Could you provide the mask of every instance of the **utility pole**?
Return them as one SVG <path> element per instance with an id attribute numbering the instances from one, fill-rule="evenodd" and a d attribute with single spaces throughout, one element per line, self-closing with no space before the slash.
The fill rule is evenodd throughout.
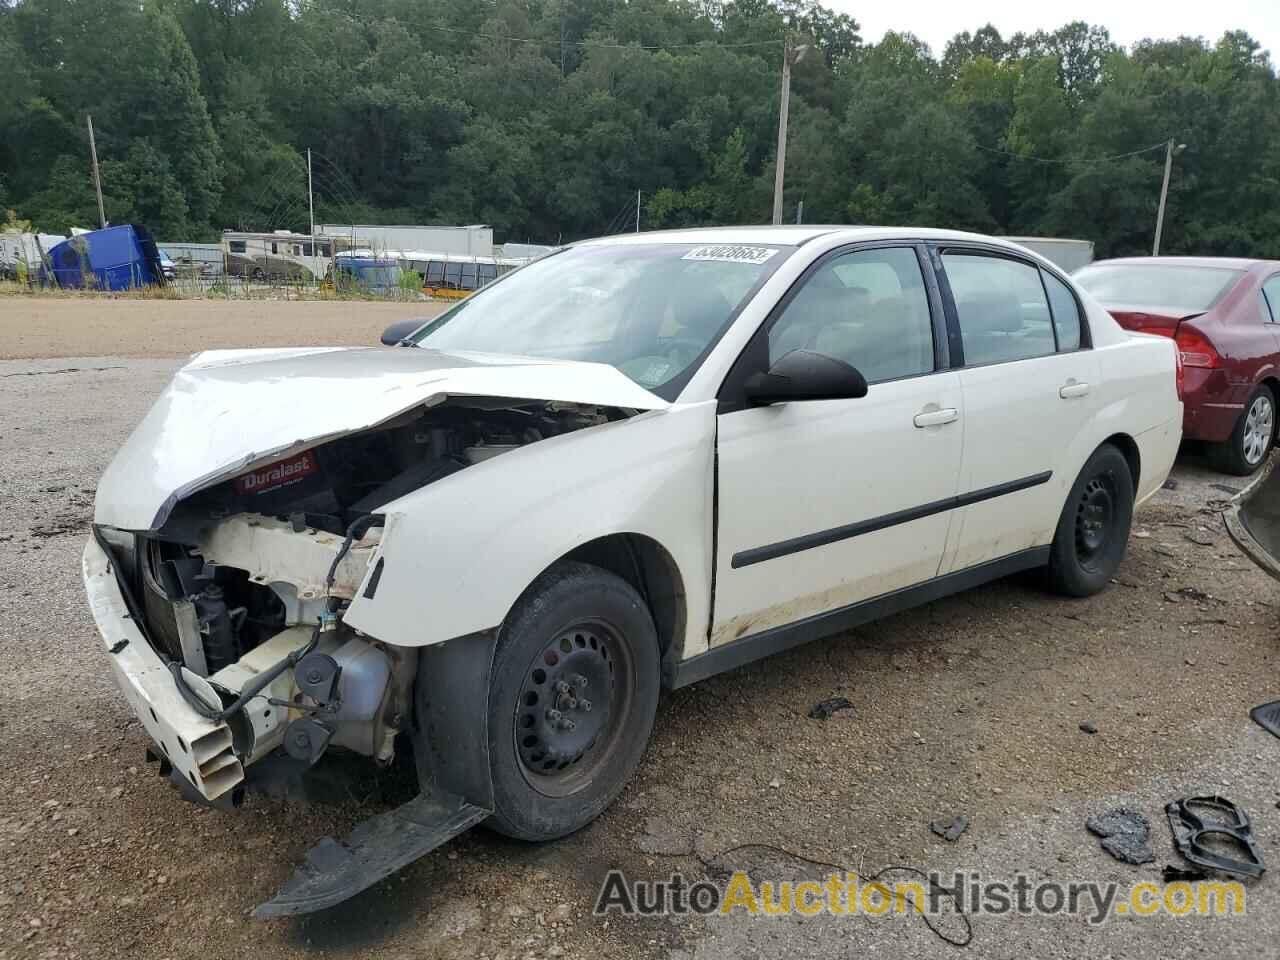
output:
<path id="1" fill-rule="evenodd" d="M 99 167 L 94 132 L 91 115 L 86 114 L 92 163 L 92 168 L 100 220 L 100 228 L 105 228 L 107 224 L 105 217 Z"/>
<path id="2" fill-rule="evenodd" d="M 640 230 L 641 204 L 641 192 L 638 188 L 637 193 L 637 206 L 636 211 L 635 232 L 639 234 Z"/>
<path id="3" fill-rule="evenodd" d="M 1174 156 L 1182 153 L 1186 148 L 1186 144 L 1179 144 L 1175 147 L 1175 138 L 1170 138 L 1167 144 L 1165 165 L 1160 199 L 1158 209 L 1152 256 L 1158 256 L 1162 237 L 1163 224 L 1171 173 L 1172 160 Z"/>
<path id="4" fill-rule="evenodd" d="M 312 180 L 311 148 L 307 148 L 308 199 L 309 209 L 310 233 L 310 238 L 312 242 L 314 252 L 315 228 Z"/>
<path id="5" fill-rule="evenodd" d="M 772 222 L 775 226 L 782 223 L 783 190 L 784 184 L 791 75 L 791 67 L 800 61 L 809 48 L 807 44 L 793 47 L 791 39 L 787 38 L 784 43 L 779 124 L 776 156 Z"/>

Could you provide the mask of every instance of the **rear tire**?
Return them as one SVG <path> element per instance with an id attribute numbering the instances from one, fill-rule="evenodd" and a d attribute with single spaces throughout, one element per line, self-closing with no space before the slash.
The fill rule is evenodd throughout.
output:
<path id="1" fill-rule="evenodd" d="M 1210 445 L 1210 457 L 1215 468 L 1222 472 L 1237 476 L 1248 476 L 1256 472 L 1266 460 L 1272 448 L 1275 433 L 1276 415 L 1276 400 L 1270 389 L 1265 386 L 1258 386 L 1252 392 L 1246 402 L 1244 411 L 1238 419 L 1227 441 Z"/>
<path id="2" fill-rule="evenodd" d="M 544 841 L 567 835 L 587 825 L 610 805 L 634 773 L 651 735 L 660 688 L 660 657 L 656 628 L 643 598 L 628 582 L 598 567 L 577 562 L 563 562 L 541 575 L 518 601 L 499 631 L 489 695 L 489 744 L 495 811 L 486 825 L 500 833 L 523 840 Z"/>
<path id="3" fill-rule="evenodd" d="M 1048 569 L 1049 584 L 1053 590 L 1068 596 L 1083 597 L 1092 595 L 1104 589 L 1116 572 L 1124 555 L 1131 524 L 1134 501 L 1134 484 L 1127 460 L 1116 447 L 1106 443 L 1093 453 L 1078 476 L 1066 500 L 1052 544 Z"/>

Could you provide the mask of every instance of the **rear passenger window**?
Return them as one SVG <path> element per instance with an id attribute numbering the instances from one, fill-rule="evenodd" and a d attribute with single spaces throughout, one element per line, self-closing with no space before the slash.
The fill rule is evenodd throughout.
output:
<path id="1" fill-rule="evenodd" d="M 1050 310 L 1038 268 L 1020 261 L 978 254 L 945 252 L 942 259 L 956 305 L 966 367 L 1052 355 L 1056 350 Z"/>
<path id="2" fill-rule="evenodd" d="M 1048 295 L 1054 325 L 1057 335 L 1057 347 L 1060 352 L 1078 350 L 1081 344 L 1081 318 L 1076 298 L 1066 284 L 1054 275 L 1042 270 L 1041 272 Z"/>
<path id="3" fill-rule="evenodd" d="M 870 384 L 933 372 L 935 364 L 931 315 L 918 258 L 913 248 L 885 248 L 846 253 L 823 264 L 805 283 L 769 331 L 769 365 L 788 353 L 801 348 L 834 357 L 856 367 Z"/>
<path id="4" fill-rule="evenodd" d="M 1264 319 L 1268 319 L 1272 322 L 1280 323 L 1280 275 L 1269 278 L 1262 286 L 1262 295 L 1265 302 L 1264 311 Z"/>

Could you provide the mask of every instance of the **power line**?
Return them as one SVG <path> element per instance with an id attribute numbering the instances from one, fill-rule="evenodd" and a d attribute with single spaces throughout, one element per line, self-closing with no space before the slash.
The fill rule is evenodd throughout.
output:
<path id="1" fill-rule="evenodd" d="M 1121 154 L 1091 159 L 1077 158 L 1058 159 L 1037 157 L 988 147 L 978 144 L 974 144 L 978 149 L 985 152 L 1033 162 L 1048 164 L 1093 164 L 1110 162 L 1165 148 L 1168 140 L 1165 140 L 1147 147 Z"/>

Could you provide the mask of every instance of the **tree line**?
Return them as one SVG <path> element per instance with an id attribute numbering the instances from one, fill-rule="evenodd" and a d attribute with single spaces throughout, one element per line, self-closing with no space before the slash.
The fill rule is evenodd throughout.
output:
<path id="1" fill-rule="evenodd" d="M 1082 23 L 1006 38 L 990 25 L 955 36 L 940 53 L 902 32 L 865 44 L 855 19 L 803 0 L 0 0 L 0 207 L 48 232 L 97 224 L 84 115 L 94 116 L 107 219 L 145 223 L 164 240 L 212 240 L 224 229 L 307 229 L 307 151 L 310 147 L 317 222 L 490 223 L 500 239 L 552 243 L 634 227 L 636 191 L 643 228 L 769 220 L 784 36 L 810 47 L 794 68 L 784 211 L 793 220 L 800 203 L 806 222 L 934 225 L 1016 235 L 1072 236 L 1095 240 L 1099 256 L 1149 250 L 1168 139 L 1187 146 L 1174 162 L 1162 251 L 1280 257 L 1280 80 L 1265 52 L 1243 31 L 1212 38 L 1150 39 L 1122 50 L 1103 28 Z"/>

